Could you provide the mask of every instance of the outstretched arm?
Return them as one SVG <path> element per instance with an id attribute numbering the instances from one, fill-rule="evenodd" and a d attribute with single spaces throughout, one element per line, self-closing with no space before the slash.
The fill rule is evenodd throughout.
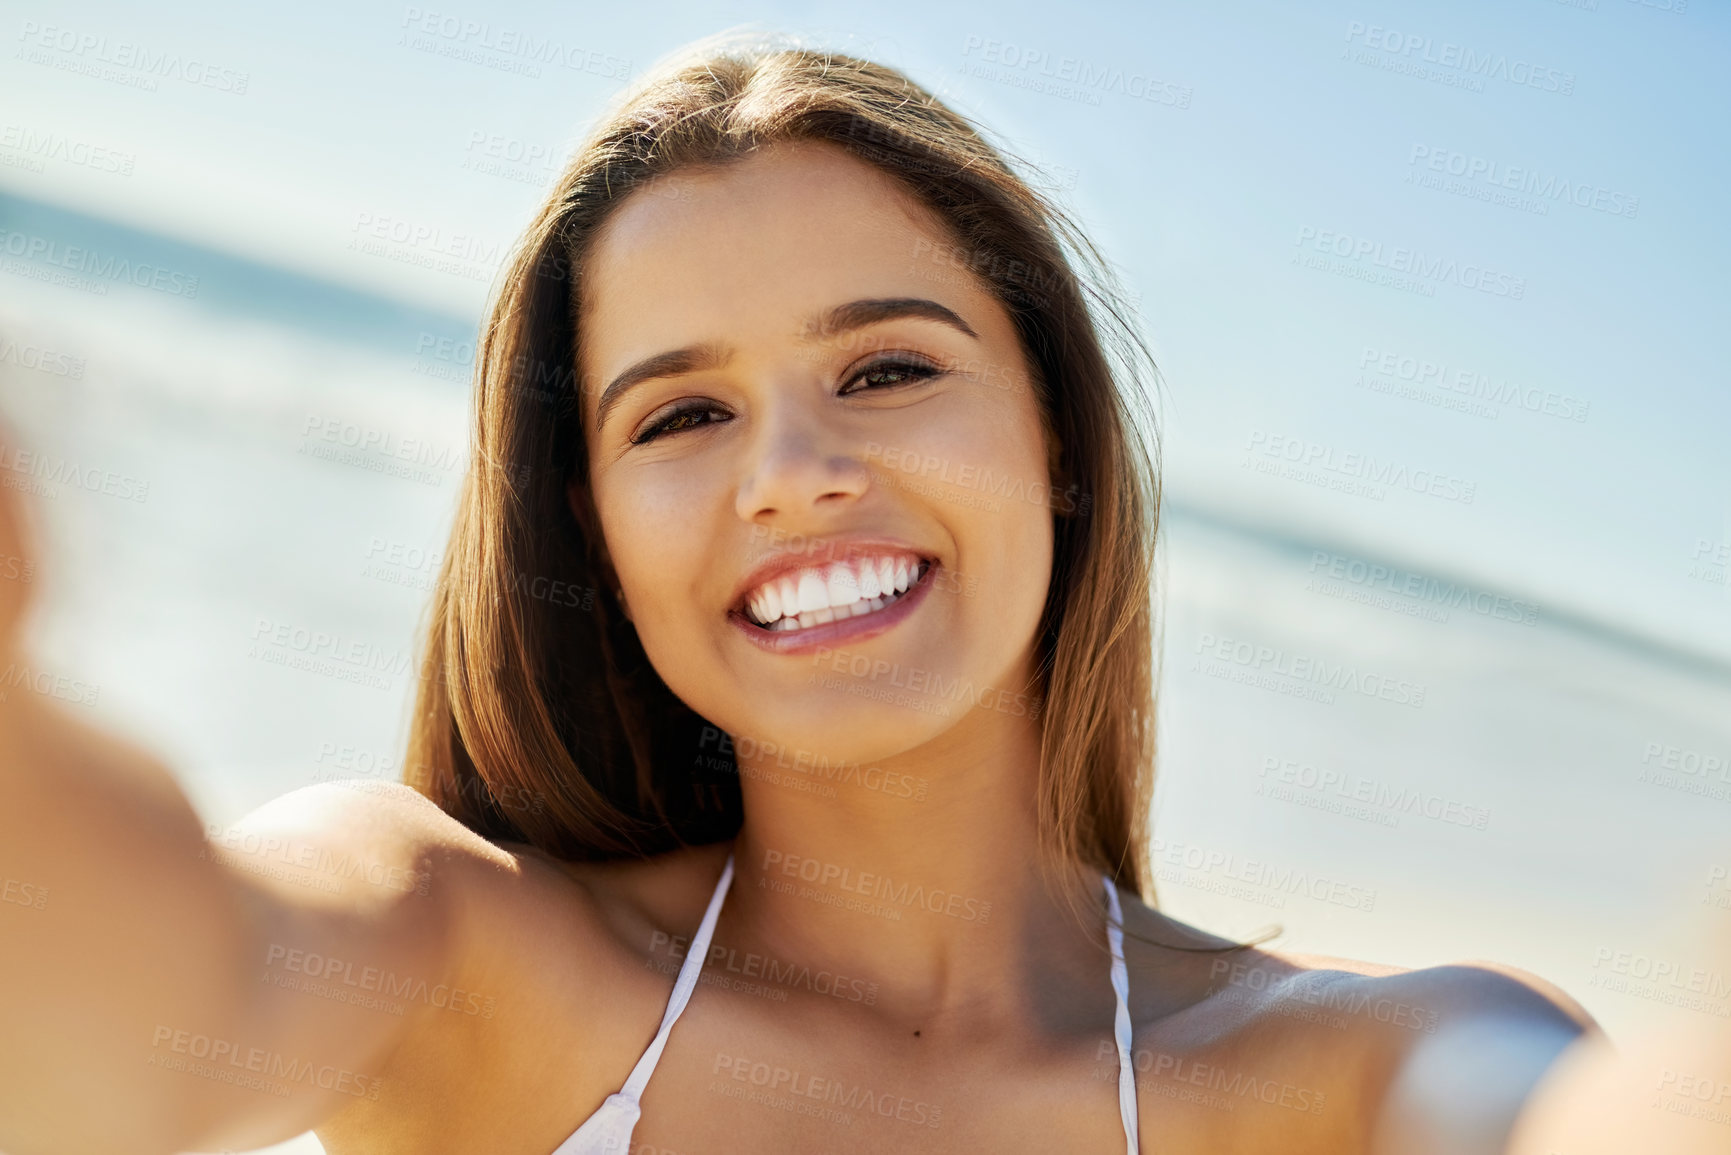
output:
<path id="1" fill-rule="evenodd" d="M 256 1146 L 300 1133 L 357 1097 L 381 1094 L 376 1072 L 421 1020 L 367 1012 L 268 981 L 288 956 L 346 959 L 438 984 L 454 967 L 448 929 L 463 863 L 501 855 L 404 787 L 364 793 L 338 784 L 305 789 L 260 809 L 235 828 L 210 839 L 171 774 L 150 757 L 71 718 L 49 698 L 13 684 L 0 702 L 0 1083 L 0 1149 L 16 1155 Z M 18 639 L 25 586 L 0 579 L 0 669 L 21 661 Z M 16 494 L 0 489 L 0 556 L 29 556 Z"/>

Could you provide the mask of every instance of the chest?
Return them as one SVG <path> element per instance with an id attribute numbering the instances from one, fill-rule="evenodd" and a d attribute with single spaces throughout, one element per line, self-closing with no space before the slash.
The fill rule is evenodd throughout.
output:
<path id="1" fill-rule="evenodd" d="M 887 1034 L 863 1003 L 829 994 L 775 992 L 719 973 L 703 982 L 674 1029 L 641 1098 L 642 1113 L 628 1148 L 639 1155 L 687 1155 L 732 1151 L 763 1153 L 876 1151 L 1121 1152 L 1127 1149 L 1119 1103 L 1120 1060 L 1110 1037 L 1078 1037 L 1068 1041 L 971 1038 L 963 1025 Z M 631 991 L 621 1001 L 634 1005 L 619 1017 L 636 1025 L 599 1046 L 561 1028 L 556 1013 L 541 1016 L 538 1029 L 516 1023 L 521 1049 L 478 1064 L 474 1052 L 428 1048 L 425 1069 L 399 1071 L 398 1085 L 423 1089 L 388 1113 L 322 1134 L 332 1155 L 493 1151 L 548 1155 L 624 1082 L 659 1020 L 658 996 Z M 1141 1142 L 1149 1151 L 1352 1151 L 1348 1097 L 1337 1073 L 1322 1064 L 1307 1069 L 1228 1044 L 1209 1045 L 1138 1031 L 1131 1058 Z"/>

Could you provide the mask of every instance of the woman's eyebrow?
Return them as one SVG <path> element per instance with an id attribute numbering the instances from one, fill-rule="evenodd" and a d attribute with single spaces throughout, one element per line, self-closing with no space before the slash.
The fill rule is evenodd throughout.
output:
<path id="1" fill-rule="evenodd" d="M 648 380 L 725 367 L 732 359 L 733 351 L 730 346 L 717 343 L 703 343 L 653 355 L 634 363 L 619 374 L 607 385 L 598 402 L 596 424 L 598 430 L 604 426 L 608 413 L 631 387 Z"/>
<path id="2" fill-rule="evenodd" d="M 922 298 L 863 299 L 836 306 L 807 321 L 802 336 L 807 341 L 824 340 L 880 322 L 910 317 L 939 322 L 977 340 L 978 335 L 957 313 L 933 300 Z M 656 354 L 634 363 L 617 375 L 604 389 L 597 406 L 596 429 L 603 427 L 609 412 L 630 388 L 644 381 L 725 367 L 732 360 L 733 349 L 725 344 L 710 342 Z"/>
<path id="3" fill-rule="evenodd" d="M 883 321 L 911 317 L 935 321 L 952 327 L 972 338 L 978 339 L 978 335 L 959 315 L 937 302 L 923 298 L 884 298 L 858 300 L 835 307 L 808 322 L 804 335 L 809 340 L 827 338 Z"/>

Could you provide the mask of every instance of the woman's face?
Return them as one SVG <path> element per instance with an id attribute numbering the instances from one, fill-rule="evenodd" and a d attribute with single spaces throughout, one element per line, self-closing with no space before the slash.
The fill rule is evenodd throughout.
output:
<path id="1" fill-rule="evenodd" d="M 730 167 L 681 171 L 631 195 L 596 238 L 585 266 L 579 365 L 592 492 L 608 554 L 647 657 L 682 701 L 737 739 L 775 742 L 791 755 L 838 760 L 886 758 L 928 741 L 971 715 L 971 724 L 1026 715 L 1037 706 L 1028 678 L 1053 558 L 1047 446 L 1029 371 L 1007 312 L 970 273 L 936 218 L 878 169 L 829 144 L 798 143 L 765 149 Z"/>

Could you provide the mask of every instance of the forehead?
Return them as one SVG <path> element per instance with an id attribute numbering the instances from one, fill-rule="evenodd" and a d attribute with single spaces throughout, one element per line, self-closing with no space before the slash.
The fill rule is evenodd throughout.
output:
<path id="1" fill-rule="evenodd" d="M 597 234 L 584 265 L 580 345 L 586 380 L 606 376 L 611 367 L 699 340 L 789 337 L 799 320 L 835 303 L 867 297 L 918 296 L 967 302 L 980 292 L 946 263 L 940 267 L 930 256 L 951 242 L 941 221 L 887 173 L 827 142 L 797 142 L 772 145 L 728 165 L 682 169 L 632 194 Z"/>

